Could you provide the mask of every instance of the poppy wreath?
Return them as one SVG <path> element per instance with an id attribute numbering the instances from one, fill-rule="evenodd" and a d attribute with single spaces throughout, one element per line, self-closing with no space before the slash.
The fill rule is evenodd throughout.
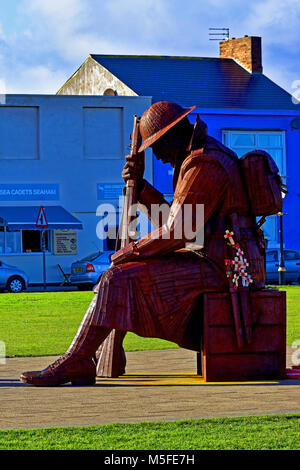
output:
<path id="1" fill-rule="evenodd" d="M 238 289 L 240 280 L 243 287 L 248 287 L 253 280 L 250 274 L 248 274 L 246 270 L 249 265 L 239 244 L 234 241 L 234 232 L 230 232 L 230 231 L 226 229 L 224 237 L 228 244 L 234 251 L 232 259 L 225 259 L 226 272 L 226 276 L 232 281 L 234 289 Z"/>

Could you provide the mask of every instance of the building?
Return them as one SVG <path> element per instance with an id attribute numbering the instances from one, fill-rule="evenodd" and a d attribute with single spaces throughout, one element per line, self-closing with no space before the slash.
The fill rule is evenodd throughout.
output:
<path id="1" fill-rule="evenodd" d="M 299 124 L 300 106 L 297 100 L 263 74 L 261 46 L 261 37 L 244 37 L 220 42 L 220 58 L 188 57 L 96 55 L 92 53 L 81 66 L 58 91 L 58 95 L 82 95 L 152 96 L 152 102 L 166 99 L 176 102 L 185 107 L 193 105 L 198 106 L 190 117 L 193 122 L 198 112 L 207 123 L 210 134 L 220 140 L 237 152 L 239 156 L 254 148 L 260 148 L 269 152 L 277 163 L 284 180 L 289 187 L 289 192 L 284 201 L 284 210 L 287 214 L 284 219 L 285 245 L 290 248 L 300 248 L 300 225 L 298 218 L 300 207 L 300 188 L 299 184 L 300 164 L 299 156 L 300 142 Z M 172 198 L 172 168 L 153 159 L 153 177 L 155 186 Z M 264 228 L 270 246 L 278 246 L 278 223 L 277 216 L 271 216 L 265 224 Z"/>
<path id="2" fill-rule="evenodd" d="M 146 97 L 103 96 L 13 95 L 6 95 L 5 102 L 0 104 L 0 155 L 1 165 L 0 188 L 0 260 L 23 269 L 29 277 L 29 283 L 34 284 L 43 283 L 43 246 L 42 233 L 45 232 L 46 283 L 58 283 L 64 279 L 58 265 L 68 274 L 72 262 L 98 250 L 110 249 L 109 241 L 98 238 L 103 217 L 109 215 L 114 224 L 118 225 L 118 216 L 114 217 L 114 209 L 118 211 L 123 185 L 121 174 L 130 141 L 134 114 L 141 115 L 150 104 L 151 99 Z M 152 182 L 152 159 L 146 159 L 146 177 Z"/>

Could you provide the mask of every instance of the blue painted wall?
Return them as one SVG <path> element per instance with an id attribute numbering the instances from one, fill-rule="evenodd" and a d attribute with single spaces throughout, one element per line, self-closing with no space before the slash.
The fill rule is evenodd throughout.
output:
<path id="1" fill-rule="evenodd" d="M 195 110 L 207 124 L 209 134 L 216 138 L 222 142 L 222 129 L 251 130 L 259 131 L 264 130 L 278 130 L 285 131 L 286 175 L 286 183 L 289 188 L 289 192 L 284 201 L 284 211 L 288 214 L 284 216 L 284 240 L 286 248 L 293 248 L 300 249 L 300 220 L 299 216 L 300 212 L 300 130 L 291 129 L 291 123 L 294 118 L 300 116 L 300 109 L 292 114 L 291 111 L 264 111 L 212 110 L 199 108 Z M 153 165 L 154 185 L 164 193 L 172 193 L 172 169 L 170 165 L 163 164 L 154 158 Z M 191 122 L 195 121 L 196 113 L 190 115 Z M 279 242 L 277 233 L 277 240 L 274 240 L 274 245 Z"/>
<path id="2" fill-rule="evenodd" d="M 121 175 L 125 155 L 129 153 L 129 146 L 134 114 L 141 115 L 151 103 L 150 97 L 35 95 L 6 95 L 6 102 L 0 105 L 0 206 L 39 206 L 43 204 L 47 214 L 47 205 L 61 205 L 81 221 L 84 229 L 78 232 L 78 255 L 61 255 L 47 254 L 47 282 L 63 281 L 56 264 L 60 264 L 66 272 L 70 272 L 71 263 L 99 249 L 103 249 L 103 241 L 97 237 L 96 227 L 100 219 L 96 212 L 98 204 L 107 203 L 116 208 L 118 204 L 118 195 L 122 193 L 123 182 Z M 24 253 L 20 254 L 0 253 L 0 259 L 9 264 L 17 266 L 25 270 L 31 283 L 42 282 L 42 255 L 37 253 Z M 145 176 L 152 183 L 152 170 L 151 151 L 147 152 Z M 104 190 L 99 192 L 99 184 Z"/>

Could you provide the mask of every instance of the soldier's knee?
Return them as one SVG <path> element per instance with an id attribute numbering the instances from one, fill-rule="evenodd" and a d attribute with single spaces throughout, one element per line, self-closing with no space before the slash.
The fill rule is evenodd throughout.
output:
<path id="1" fill-rule="evenodd" d="M 117 285 L 125 284 L 127 285 L 129 279 L 142 277 L 145 269 L 146 269 L 146 263 L 126 263 L 115 266 L 113 265 L 104 272 L 101 277 L 100 282 L 93 292 L 97 293 L 101 286 L 102 285 L 107 283 L 114 284 L 119 284 Z"/>
<path id="2" fill-rule="evenodd" d="M 112 266 L 105 271 L 103 273 L 101 276 L 99 283 L 95 286 L 93 290 L 95 294 L 97 294 L 102 284 L 103 285 L 105 283 L 110 282 L 118 277 L 119 271 L 120 273 L 120 268 L 117 266 Z"/>
<path id="3" fill-rule="evenodd" d="M 122 269 L 118 266 L 112 266 L 109 268 L 102 274 L 101 281 L 103 280 L 104 282 L 118 279 L 122 276 Z"/>

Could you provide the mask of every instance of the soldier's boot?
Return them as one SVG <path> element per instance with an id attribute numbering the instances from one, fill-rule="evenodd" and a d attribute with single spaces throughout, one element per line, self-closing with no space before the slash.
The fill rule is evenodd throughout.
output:
<path id="1" fill-rule="evenodd" d="M 42 371 L 30 371 L 21 373 L 20 380 L 25 383 L 37 386 L 56 386 L 70 382 L 74 385 L 91 385 L 95 384 L 96 372 L 96 365 L 94 360 L 95 352 L 101 343 L 112 330 L 92 325 L 91 326 L 92 308 L 86 314 L 70 347 L 65 354 Z"/>
<path id="2" fill-rule="evenodd" d="M 126 333 L 125 331 L 118 331 L 112 330 L 112 331 L 105 341 L 101 343 L 95 355 L 95 360 L 97 365 L 96 372 L 98 377 L 118 377 L 125 374 L 126 362 L 126 357 L 124 349 L 122 344 Z"/>

